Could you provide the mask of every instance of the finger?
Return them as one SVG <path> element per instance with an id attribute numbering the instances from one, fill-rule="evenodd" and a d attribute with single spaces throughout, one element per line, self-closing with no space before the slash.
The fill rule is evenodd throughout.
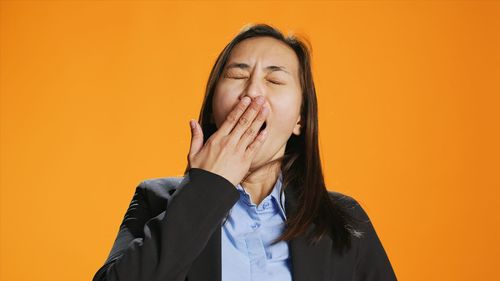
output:
<path id="1" fill-rule="evenodd" d="M 264 98 L 262 96 L 258 96 L 255 101 L 250 104 L 250 105 L 240 118 L 230 134 L 231 140 L 237 143 L 239 142 L 241 137 L 245 132 L 251 125 L 259 112 L 264 102 Z"/>
<path id="2" fill-rule="evenodd" d="M 243 114 L 247 108 L 251 101 L 250 97 L 244 96 L 240 101 L 234 108 L 227 116 L 225 120 L 219 129 L 213 134 L 220 134 L 223 136 L 229 135 L 237 123 L 240 118 Z"/>
<path id="3" fill-rule="evenodd" d="M 262 108 L 255 119 L 254 120 L 251 125 L 243 134 L 238 144 L 238 147 L 242 147 L 246 149 L 248 145 L 252 142 L 259 133 L 259 131 L 263 124 L 265 122 L 268 115 L 269 109 L 266 107 L 262 107 Z"/>
<path id="4" fill-rule="evenodd" d="M 268 129 L 266 128 L 261 131 L 250 145 L 249 145 L 245 151 L 245 157 L 249 158 L 253 158 L 253 157 L 255 153 L 262 145 L 266 139 L 267 137 L 267 133 Z"/>
<path id="5" fill-rule="evenodd" d="M 191 131 L 191 137 L 190 150 L 188 155 L 189 159 L 192 159 L 201 149 L 203 145 L 203 133 L 200 126 L 199 125 L 195 120 L 191 119 L 190 121 Z"/>

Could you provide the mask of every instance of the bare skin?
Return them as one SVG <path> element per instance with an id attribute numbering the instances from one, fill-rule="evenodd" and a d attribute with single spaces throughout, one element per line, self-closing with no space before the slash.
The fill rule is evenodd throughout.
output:
<path id="1" fill-rule="evenodd" d="M 252 202 L 258 205 L 271 191 L 279 175 L 281 162 L 273 161 L 284 155 L 286 144 L 291 134 L 300 135 L 300 107 L 302 99 L 298 70 L 298 59 L 292 49 L 282 42 L 270 37 L 259 37 L 243 40 L 233 49 L 224 69 L 223 76 L 218 80 L 213 99 L 213 121 L 218 129 L 205 144 L 202 143 L 203 137 L 199 124 L 193 131 L 191 148 L 188 157 L 191 167 L 199 167 L 223 176 L 235 185 L 240 183 L 250 195 Z M 257 134 L 265 119 L 267 126 L 264 131 L 268 134 L 261 139 Z M 241 104 L 243 99 L 251 99 L 252 103 L 247 107 Z M 263 100 L 263 105 L 258 104 L 257 100 Z M 267 107 L 266 113 L 261 109 Z"/>

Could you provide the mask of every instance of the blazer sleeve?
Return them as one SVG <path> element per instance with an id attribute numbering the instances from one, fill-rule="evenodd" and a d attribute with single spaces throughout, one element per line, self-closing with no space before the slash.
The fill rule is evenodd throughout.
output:
<path id="1" fill-rule="evenodd" d="M 354 199 L 355 203 L 354 207 L 355 213 L 355 217 L 362 221 L 358 225 L 362 235 L 359 239 L 356 251 L 356 259 L 355 263 L 354 276 L 353 280 L 358 281 L 398 281 L 386 252 L 369 217 L 366 212 L 358 202 Z"/>
<path id="2" fill-rule="evenodd" d="M 198 168 L 190 168 L 165 207 L 165 210 L 155 217 L 148 217 L 149 211 L 143 182 L 138 186 L 122 222 L 119 231 L 107 260 L 94 276 L 93 281 L 152 281 L 161 280 L 184 281 L 192 263 L 201 252 L 218 225 L 239 198 L 239 194 L 234 185 L 225 178 L 217 174 Z"/>

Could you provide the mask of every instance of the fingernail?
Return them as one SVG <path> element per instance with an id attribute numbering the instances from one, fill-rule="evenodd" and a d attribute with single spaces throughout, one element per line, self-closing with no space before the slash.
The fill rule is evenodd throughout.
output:
<path id="1" fill-rule="evenodd" d="M 264 100 L 262 96 L 258 96 L 256 99 L 256 103 L 260 105 L 264 103 Z"/>
<path id="2" fill-rule="evenodd" d="M 241 100 L 244 105 L 248 105 L 250 102 L 251 101 L 249 97 L 246 96 L 241 99 L 243 100 Z"/>
<path id="3" fill-rule="evenodd" d="M 194 120 L 190 120 L 190 125 L 193 130 L 196 126 L 195 121 Z"/>

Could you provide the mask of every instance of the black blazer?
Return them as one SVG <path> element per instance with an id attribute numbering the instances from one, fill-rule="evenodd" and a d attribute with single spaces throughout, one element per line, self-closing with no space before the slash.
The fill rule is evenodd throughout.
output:
<path id="1" fill-rule="evenodd" d="M 199 168 L 192 168 L 182 177 L 168 177 L 144 180 L 137 187 L 120 227 L 112 248 L 105 263 L 94 275 L 93 281 L 221 281 L 221 230 L 222 222 L 228 212 L 239 199 L 240 195 L 234 185 L 222 176 Z M 363 208 L 351 197 L 337 192 L 329 191 L 330 195 L 353 204 L 352 213 L 366 222 L 361 228 L 365 235 L 359 238 L 353 236 L 352 248 L 341 256 L 332 250 L 332 241 L 327 234 L 315 245 L 308 245 L 305 235 L 289 241 L 292 264 L 293 281 L 348 281 L 390 281 L 397 280 L 390 262 L 373 226 Z M 295 196 L 285 188 L 285 210 L 288 215 L 294 207 Z M 313 229 L 311 224 L 308 233 Z"/>

